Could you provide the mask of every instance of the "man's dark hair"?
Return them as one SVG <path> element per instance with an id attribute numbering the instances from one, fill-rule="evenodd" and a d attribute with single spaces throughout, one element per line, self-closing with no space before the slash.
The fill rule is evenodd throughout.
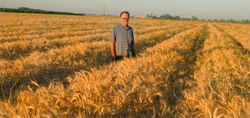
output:
<path id="1" fill-rule="evenodd" d="M 124 11 L 120 13 L 120 18 L 124 12 L 125 13 L 126 13 L 130 19 L 130 13 L 128 11 Z"/>

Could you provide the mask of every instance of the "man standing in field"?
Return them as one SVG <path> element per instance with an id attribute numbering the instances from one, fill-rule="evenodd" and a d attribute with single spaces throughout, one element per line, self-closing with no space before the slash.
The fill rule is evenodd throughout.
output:
<path id="1" fill-rule="evenodd" d="M 116 25 L 113 29 L 111 35 L 111 47 L 112 59 L 115 60 L 119 60 L 124 58 L 125 57 L 133 57 L 135 56 L 134 45 L 134 41 L 133 28 L 128 25 L 130 16 L 129 12 L 125 11 L 123 11 L 122 13 L 121 11 L 120 18 L 121 24 Z"/>

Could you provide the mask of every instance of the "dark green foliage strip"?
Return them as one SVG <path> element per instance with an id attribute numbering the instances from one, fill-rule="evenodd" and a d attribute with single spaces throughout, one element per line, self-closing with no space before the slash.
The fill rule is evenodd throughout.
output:
<path id="1" fill-rule="evenodd" d="M 5 9 L 1 8 L 0 7 L 0 12 L 4 12 L 2 11 L 7 12 L 11 12 L 26 13 L 34 13 L 49 14 L 58 14 L 73 15 L 84 15 L 86 14 L 78 13 L 65 12 L 55 11 L 47 11 L 38 9 L 34 9 L 25 7 L 21 7 L 17 9 L 11 8 L 3 8 Z"/>

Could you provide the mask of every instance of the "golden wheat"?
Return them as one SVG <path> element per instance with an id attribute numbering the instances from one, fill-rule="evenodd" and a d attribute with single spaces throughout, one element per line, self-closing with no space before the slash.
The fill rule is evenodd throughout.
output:
<path id="1" fill-rule="evenodd" d="M 79 16 L 57 15 L 25 14 L 11 13 L 0 13 L 1 26 L 0 37 L 0 72 L 1 88 L 0 117 L 249 117 L 250 115 L 250 89 L 250 70 L 249 35 L 249 24 L 240 24 L 205 22 L 189 21 L 178 21 L 154 19 L 150 19 L 132 18 L 130 22 L 135 31 L 135 45 L 137 54 L 136 58 L 128 58 L 116 62 L 112 62 L 109 46 L 109 40 L 111 31 L 114 25 L 119 23 L 119 18 L 115 17 L 101 16 Z"/>

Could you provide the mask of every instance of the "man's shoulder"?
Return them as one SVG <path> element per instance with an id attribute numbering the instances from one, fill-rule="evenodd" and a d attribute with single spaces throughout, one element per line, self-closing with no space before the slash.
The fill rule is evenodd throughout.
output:
<path id="1" fill-rule="evenodd" d="M 127 26 L 132 30 L 134 29 L 130 26 Z"/>

